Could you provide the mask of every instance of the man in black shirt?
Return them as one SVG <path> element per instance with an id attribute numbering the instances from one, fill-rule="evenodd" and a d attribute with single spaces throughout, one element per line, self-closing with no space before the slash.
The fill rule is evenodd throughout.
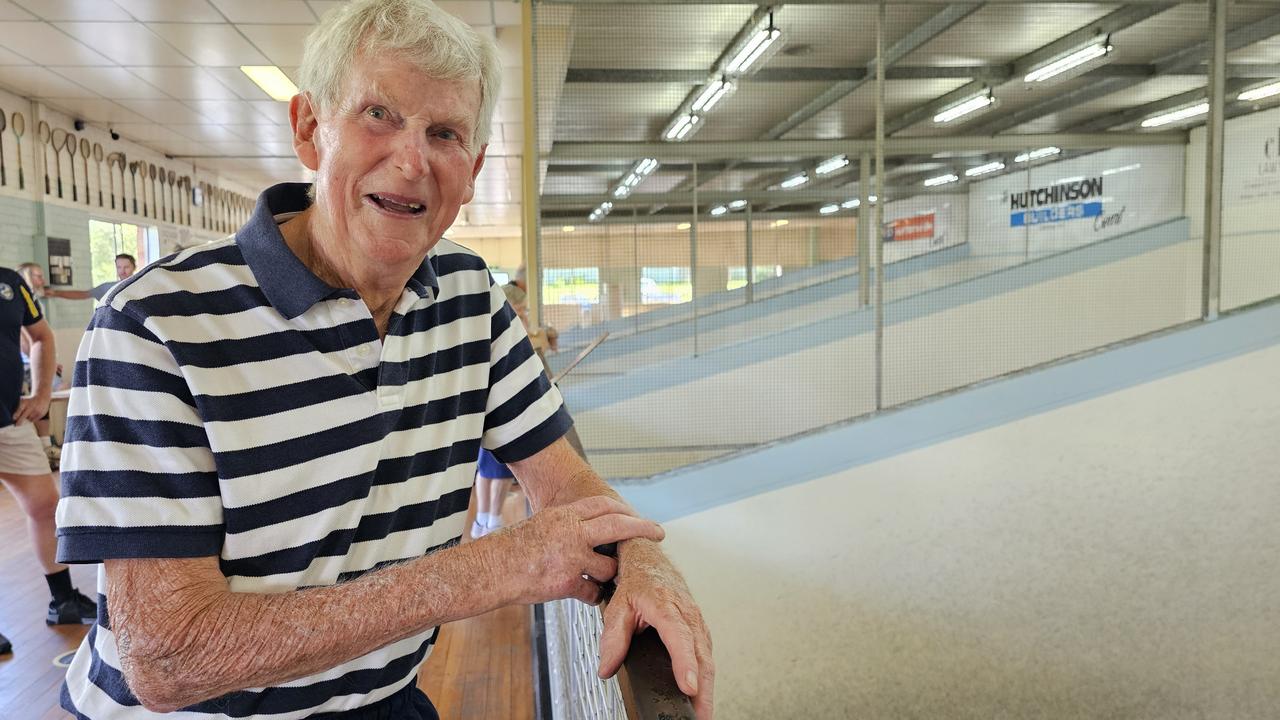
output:
<path id="1" fill-rule="evenodd" d="M 28 526 L 37 557 L 44 569 L 52 596 L 46 620 L 47 624 L 78 624 L 96 619 L 96 604 L 73 587 L 67 566 L 55 562 L 56 540 L 55 512 L 58 494 L 44 451 L 34 431 L 33 422 L 46 414 L 50 402 L 52 378 L 56 362 L 52 333 L 30 289 L 19 274 L 9 268 L 0 268 L 0 481 L 16 498 L 28 520 Z M 24 333 L 31 347 L 32 395 L 22 397 L 23 366 L 19 347 Z M 0 652 L 11 651 L 9 642 L 0 635 Z"/>

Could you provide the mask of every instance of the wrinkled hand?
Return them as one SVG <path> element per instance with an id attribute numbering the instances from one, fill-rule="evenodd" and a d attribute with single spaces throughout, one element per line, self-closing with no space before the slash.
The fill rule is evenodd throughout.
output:
<path id="1" fill-rule="evenodd" d="M 37 395 L 26 396 L 19 400 L 19 404 L 13 416 L 14 425 L 20 425 L 27 420 L 36 421 L 44 417 L 48 412 L 51 400 L 50 393 L 44 392 Z"/>
<path id="2" fill-rule="evenodd" d="M 601 589 L 599 584 L 613 579 L 617 572 L 617 560 L 593 551 L 598 546 L 639 537 L 659 542 L 664 536 L 664 530 L 655 522 L 635 516 L 634 512 L 621 502 L 605 496 L 595 496 L 577 500 L 573 503 L 546 508 L 524 521 L 477 541 L 491 543 L 513 591 L 511 602 L 529 604 L 565 598 L 574 598 L 592 604 L 600 602 Z"/>
<path id="3" fill-rule="evenodd" d="M 692 699 L 695 712 L 700 720 L 712 719 L 715 675 L 710 634 L 683 578 L 656 546 L 638 540 L 622 550 L 623 569 L 617 580 L 617 587 L 604 613 L 603 620 L 604 629 L 600 641 L 600 678 L 610 677 L 618 671 L 628 652 L 632 635 L 650 626 L 656 629 L 671 658 L 674 675 L 680 690 Z"/>

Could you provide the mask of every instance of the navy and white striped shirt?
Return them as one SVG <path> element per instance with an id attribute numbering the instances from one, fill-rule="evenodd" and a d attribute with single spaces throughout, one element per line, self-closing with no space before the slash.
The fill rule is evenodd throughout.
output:
<path id="1" fill-rule="evenodd" d="M 289 251 L 276 226 L 307 207 L 306 185 L 284 183 L 262 193 L 252 219 L 236 236 L 169 256 L 116 286 L 97 310 L 78 352 L 63 457 L 63 496 L 58 508 L 59 560 L 78 564 L 125 558 L 217 556 L 233 592 L 281 592 L 342 582 L 381 566 L 456 544 L 461 535 L 480 446 L 507 463 L 531 456 L 564 434 L 572 423 L 516 317 L 478 255 L 442 238 L 407 285 L 381 342 L 370 312 L 353 290 L 330 288 Z M 437 634 L 431 629 L 329 670 L 276 687 L 245 690 L 187 708 L 178 718 L 294 718 L 369 705 L 412 683 Z M 80 718 L 152 717 L 131 694 L 121 674 L 101 571 L 99 617 L 68 670 L 61 703 Z"/>

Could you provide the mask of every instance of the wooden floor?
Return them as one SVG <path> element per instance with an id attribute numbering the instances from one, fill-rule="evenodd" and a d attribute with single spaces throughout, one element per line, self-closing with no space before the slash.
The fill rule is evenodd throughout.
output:
<path id="1" fill-rule="evenodd" d="M 58 707 L 58 695 L 64 671 L 52 665 L 55 656 L 78 647 L 89 626 L 46 626 L 43 621 L 50 596 L 40 568 L 31 552 L 24 517 L 9 492 L 0 490 L 0 631 L 14 643 L 14 654 L 0 656 L 0 720 L 64 720 L 70 716 Z M 491 718 L 533 720 L 533 694 L 531 678 L 530 607 L 518 605 L 443 627 L 432 655 L 419 674 L 419 684 L 436 705 L 442 719 Z M 96 584 L 96 566 L 75 566 L 71 569 L 76 586 L 92 597 Z M 503 515 L 514 520 L 524 515 L 524 496 L 517 491 L 508 496 Z"/>

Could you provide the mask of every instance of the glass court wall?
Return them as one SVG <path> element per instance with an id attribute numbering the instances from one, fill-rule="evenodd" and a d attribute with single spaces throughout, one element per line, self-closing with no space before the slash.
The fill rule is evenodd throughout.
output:
<path id="1" fill-rule="evenodd" d="M 1209 71 L 1214 67 L 1213 12 L 1208 2 L 1115 4 L 1015 2 L 946 5 L 918 2 L 802 4 L 535 2 L 534 67 L 540 162 L 538 251 L 542 320 L 559 328 L 563 346 L 550 365 L 562 369 L 589 342 L 607 332 L 608 339 L 561 382 L 590 459 L 610 479 L 647 478 L 1272 299 L 1280 293 L 1280 261 L 1274 205 L 1280 190 L 1280 90 L 1278 76 L 1280 11 L 1264 3 L 1232 3 L 1225 13 L 1222 152 L 1208 148 Z M 1206 239 L 1206 177 L 1213 158 L 1222 161 L 1221 228 Z"/>

